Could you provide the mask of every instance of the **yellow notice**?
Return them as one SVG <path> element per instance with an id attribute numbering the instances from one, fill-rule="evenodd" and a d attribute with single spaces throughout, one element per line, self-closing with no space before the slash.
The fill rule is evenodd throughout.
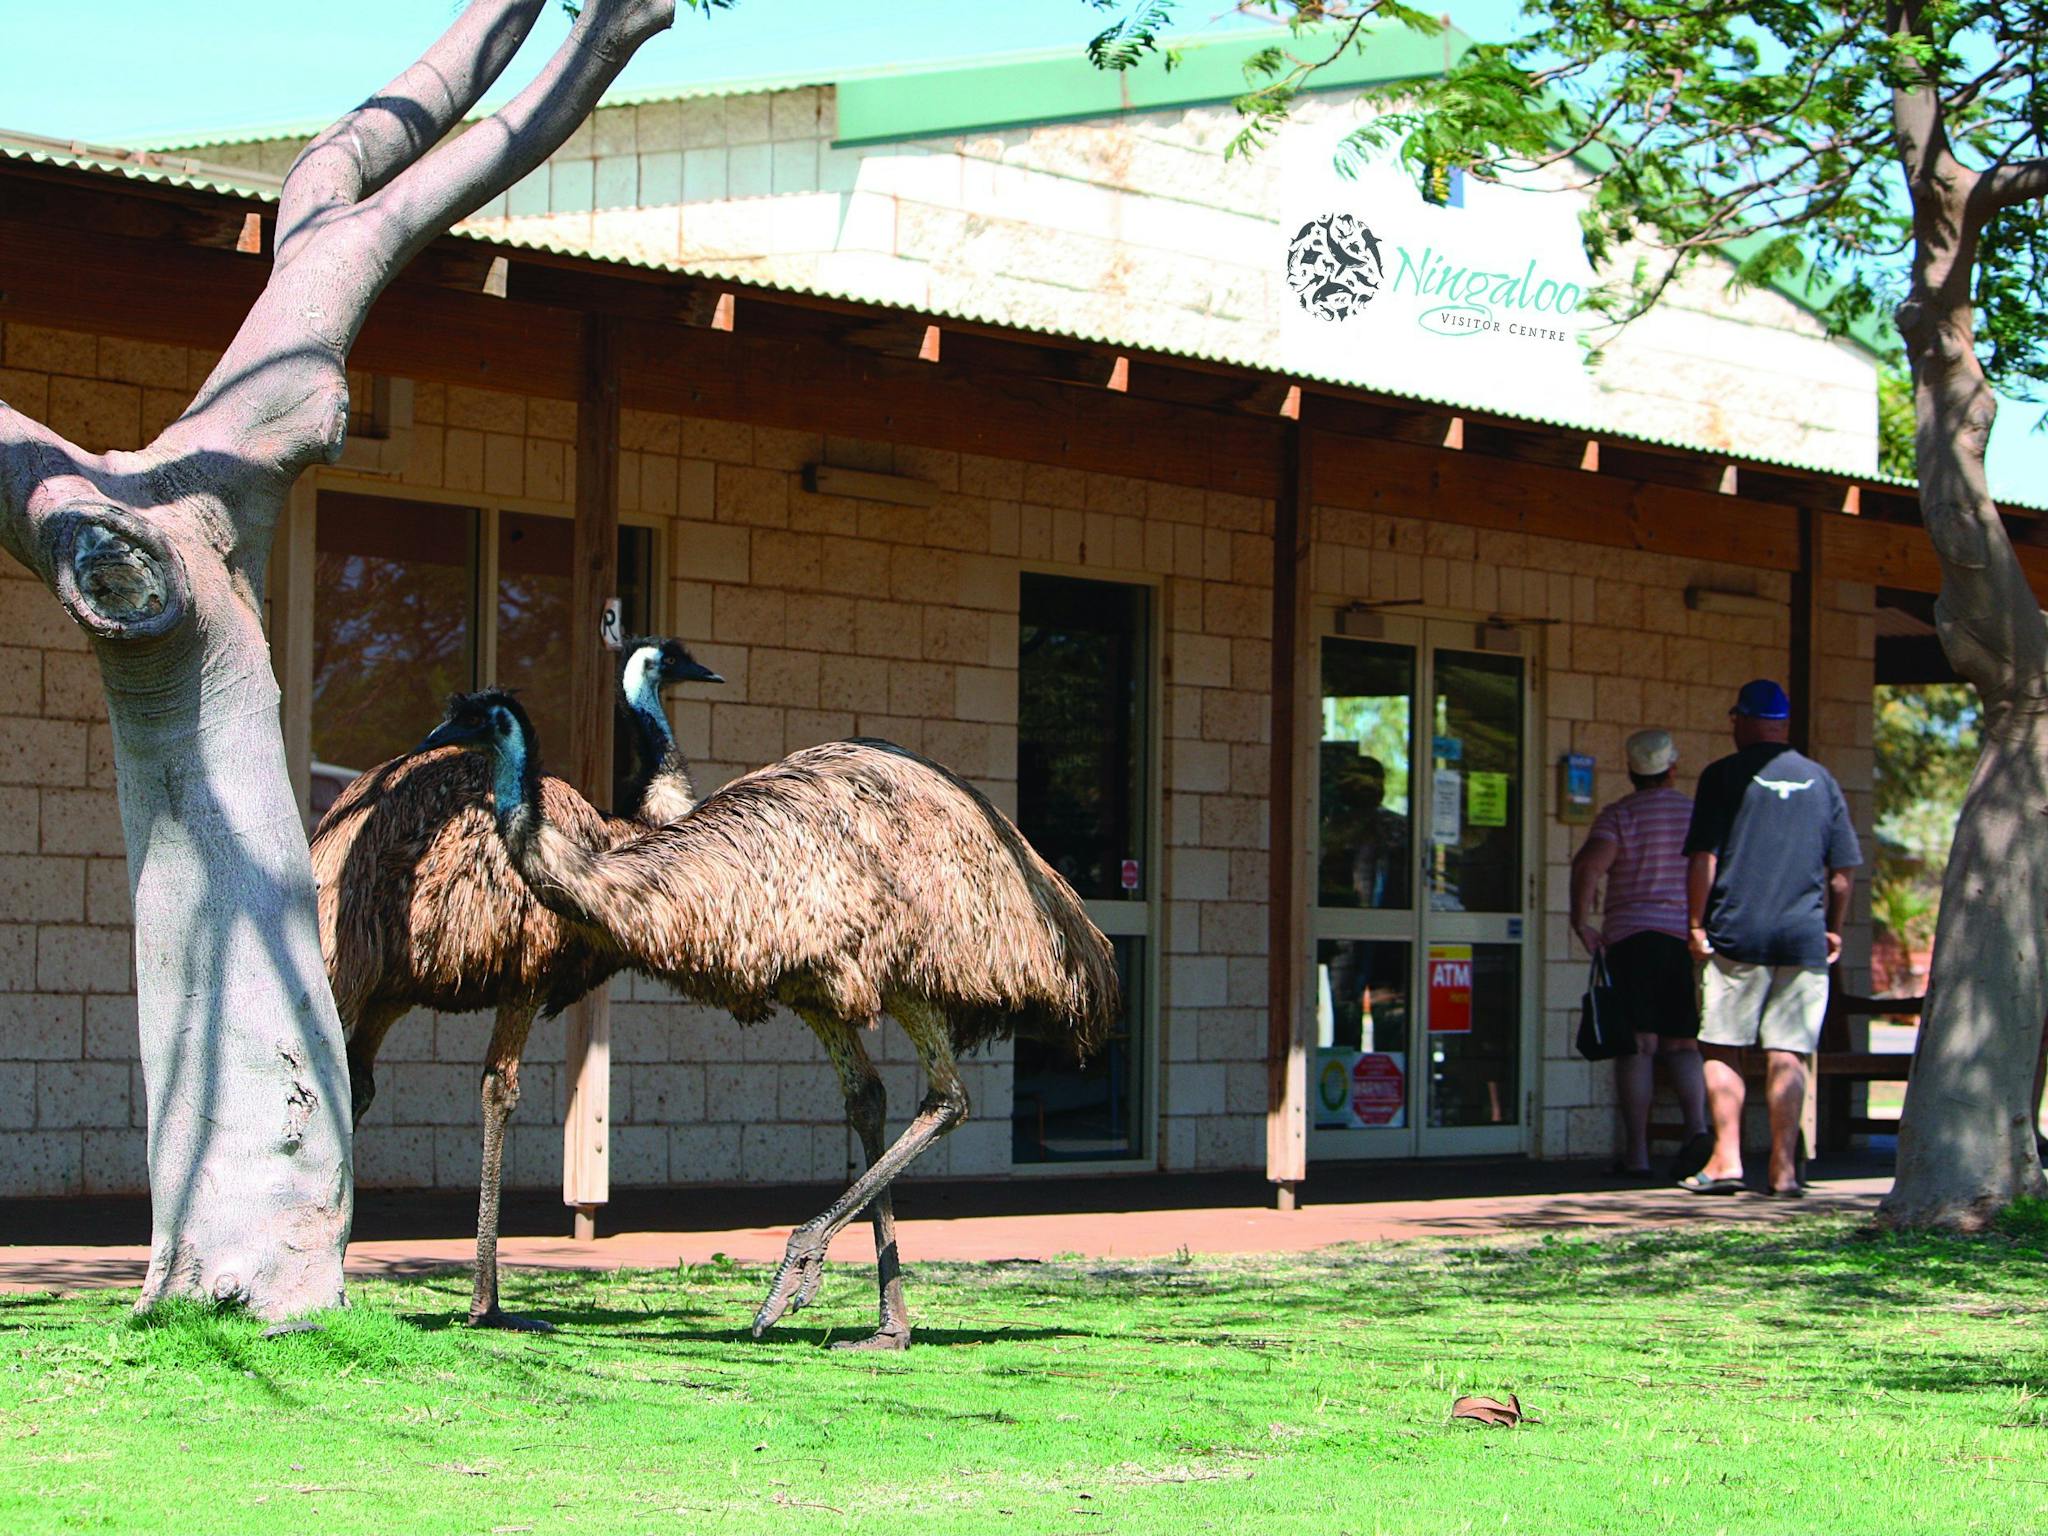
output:
<path id="1" fill-rule="evenodd" d="M 1467 824 L 1476 827 L 1504 827 L 1507 823 L 1509 775 L 1497 772 L 1474 772 L 1467 775 Z"/>

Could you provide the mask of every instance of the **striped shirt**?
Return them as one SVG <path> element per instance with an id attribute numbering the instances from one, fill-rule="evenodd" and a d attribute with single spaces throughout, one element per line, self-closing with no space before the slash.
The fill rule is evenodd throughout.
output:
<path id="1" fill-rule="evenodd" d="M 1607 873 L 1601 936 L 1609 945 L 1642 932 L 1658 932 L 1682 939 L 1687 937 L 1686 881 L 1688 861 L 1683 849 L 1692 811 L 1691 798 L 1674 788 L 1664 787 L 1633 793 L 1603 808 L 1589 830 L 1588 843 L 1602 839 L 1616 844 L 1617 854 Z"/>

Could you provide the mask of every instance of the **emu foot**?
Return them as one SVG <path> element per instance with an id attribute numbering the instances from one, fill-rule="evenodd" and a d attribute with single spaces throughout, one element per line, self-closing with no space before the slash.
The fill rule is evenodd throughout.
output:
<path id="1" fill-rule="evenodd" d="M 836 1340 L 830 1345 L 830 1349 L 854 1352 L 887 1351 L 900 1352 L 909 1348 L 911 1341 L 911 1332 L 907 1324 L 899 1327 L 884 1327 L 866 1338 Z"/>
<path id="2" fill-rule="evenodd" d="M 785 1256 L 775 1275 L 768 1295 L 757 1313 L 752 1325 L 752 1335 L 758 1338 L 790 1311 L 800 1310 L 814 1300 L 822 1282 L 826 1246 L 799 1230 L 790 1240 Z"/>
<path id="3" fill-rule="evenodd" d="M 487 1310 L 471 1313 L 467 1325 L 476 1328 L 540 1334 L 550 1334 L 557 1331 L 556 1325 L 541 1319 L 502 1311 L 495 1306 Z"/>

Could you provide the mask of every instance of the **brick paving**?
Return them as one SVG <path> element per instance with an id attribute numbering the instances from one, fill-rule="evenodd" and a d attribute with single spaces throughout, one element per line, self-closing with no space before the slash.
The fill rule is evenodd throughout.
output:
<path id="1" fill-rule="evenodd" d="M 1570 1188 L 1483 1194 L 1439 1193 L 1423 1198 L 1309 1204 L 1289 1214 L 1252 1204 L 1178 1205 L 1145 1198 L 1155 1192 L 1136 1180 L 1125 1187 L 1131 1209 L 1116 1209 L 1116 1190 L 1091 1192 L 1083 1201 L 1100 1209 L 974 1212 L 980 1198 L 963 1201 L 965 1213 L 907 1217 L 899 1223 L 899 1243 L 907 1262 L 950 1260 L 1046 1260 L 1061 1256 L 1137 1260 L 1188 1253 L 1214 1255 L 1310 1251 L 1334 1245 L 1423 1239 L 1493 1241 L 1553 1232 L 1767 1224 L 1814 1212 L 1868 1216 L 1889 1187 L 1890 1178 L 1852 1169 L 1851 1176 L 1816 1179 L 1804 1201 L 1769 1200 L 1754 1194 L 1708 1198 L 1664 1188 Z M 675 1230 L 625 1230 L 587 1242 L 531 1234 L 502 1240 L 500 1261 L 509 1267 L 572 1269 L 661 1268 L 723 1255 L 752 1264 L 780 1258 L 789 1226 L 736 1225 Z M 147 1258 L 146 1244 L 62 1242 L 0 1247 L 0 1293 L 139 1285 Z M 352 1277 L 400 1276 L 468 1264 L 474 1241 L 466 1235 L 383 1235 L 351 1244 L 347 1268 Z M 834 1243 L 832 1258 L 848 1262 L 872 1261 L 871 1235 L 865 1222 L 855 1222 Z M 801 1208 L 795 1191 L 778 1191 L 776 1213 Z M 705 1200 L 715 1216 L 729 1213 L 730 1199 Z"/>

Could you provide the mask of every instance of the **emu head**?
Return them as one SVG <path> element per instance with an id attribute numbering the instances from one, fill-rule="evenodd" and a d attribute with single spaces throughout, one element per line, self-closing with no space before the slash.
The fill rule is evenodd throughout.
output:
<path id="1" fill-rule="evenodd" d="M 527 756 L 532 750 L 534 733 L 529 717 L 510 691 L 497 689 L 450 696 L 443 721 L 428 734 L 415 751 L 423 752 L 446 746 L 485 752 L 498 756 Z"/>
<path id="2" fill-rule="evenodd" d="M 636 637 L 627 640 L 623 647 L 624 659 L 620 682 L 622 697 L 629 706 L 648 712 L 659 712 L 658 694 L 661 689 L 678 682 L 695 681 L 722 683 L 725 679 L 696 660 L 680 640 L 662 637 Z"/>

